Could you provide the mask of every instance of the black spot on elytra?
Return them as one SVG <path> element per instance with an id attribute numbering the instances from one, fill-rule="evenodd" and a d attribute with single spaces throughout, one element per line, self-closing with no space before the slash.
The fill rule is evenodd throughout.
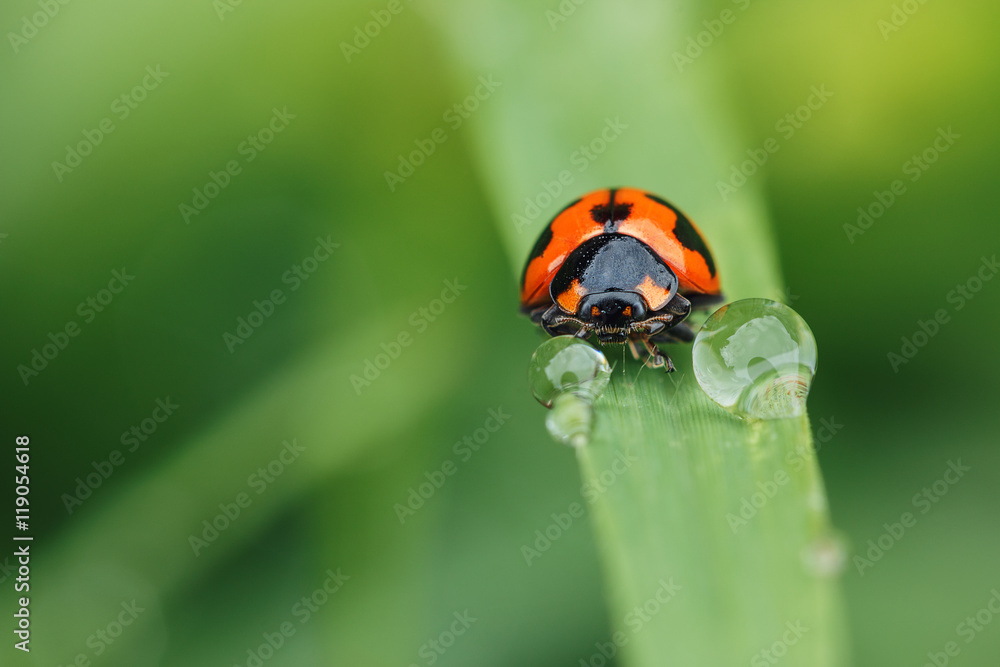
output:
<path id="1" fill-rule="evenodd" d="M 610 193 L 609 202 L 605 204 L 599 204 L 592 207 L 590 213 L 593 221 L 604 226 L 604 231 L 609 233 L 617 230 L 617 225 L 630 217 L 632 207 L 632 203 L 616 203 L 615 198 L 617 190 L 611 188 Z"/>
<path id="2" fill-rule="evenodd" d="M 541 256 L 553 239 L 553 231 L 551 222 L 541 234 L 530 252 L 521 277 L 521 288 L 523 292 L 528 267 L 535 258 Z"/>
<path id="3" fill-rule="evenodd" d="M 712 256 L 702 237 L 694 228 L 686 217 L 678 211 L 676 225 L 674 231 L 675 236 L 683 246 L 701 255 L 704 259 L 710 273 L 713 277 L 716 275 L 716 267 Z"/>
<path id="4" fill-rule="evenodd" d="M 590 213 L 592 220 L 596 223 L 602 225 L 606 224 L 610 220 L 611 214 L 611 209 L 609 204 L 599 204 L 592 207 Z"/>
<path id="5" fill-rule="evenodd" d="M 695 229 L 689 220 L 681 211 L 665 200 L 655 195 L 647 193 L 645 196 L 649 199 L 668 208 L 676 214 L 676 221 L 674 234 L 678 241 L 686 248 L 701 255 L 705 260 L 710 273 L 714 277 L 716 273 L 716 267 L 712 256 L 702 237 Z"/>

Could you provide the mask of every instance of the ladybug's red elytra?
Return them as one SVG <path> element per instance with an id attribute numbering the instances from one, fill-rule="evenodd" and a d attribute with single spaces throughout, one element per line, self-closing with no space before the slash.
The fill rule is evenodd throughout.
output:
<path id="1" fill-rule="evenodd" d="M 568 205 L 550 221 L 529 255 L 522 277 L 520 299 L 522 311 L 551 335 L 573 334 L 584 338 L 594 333 L 600 343 L 628 343 L 634 356 L 649 366 L 675 370 L 670 358 L 656 347 L 656 343 L 693 341 L 694 333 L 684 321 L 694 308 L 703 308 L 723 301 L 715 263 L 701 232 L 678 208 L 658 196 L 639 189 L 621 188 L 592 191 Z"/>

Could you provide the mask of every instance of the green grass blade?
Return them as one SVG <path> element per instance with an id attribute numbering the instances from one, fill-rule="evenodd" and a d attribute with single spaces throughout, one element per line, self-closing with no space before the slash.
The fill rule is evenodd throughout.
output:
<path id="1" fill-rule="evenodd" d="M 808 421 L 804 418 L 773 422 L 745 422 L 724 412 L 703 395 L 687 367 L 675 390 L 664 377 L 644 371 L 633 384 L 618 375 L 609 392 L 598 402 L 594 442 L 578 454 L 585 486 L 591 490 L 592 514 L 606 566 L 607 588 L 628 665 L 682 664 L 746 664 L 767 649 L 782 654 L 783 665 L 844 665 L 844 643 L 838 584 L 832 574 L 840 553 L 832 544 L 824 492 L 812 448 Z M 678 587 L 668 595 L 662 582 Z"/>
<path id="2" fill-rule="evenodd" d="M 828 666 L 846 665 L 846 638 L 836 573 L 819 574 L 808 566 L 810 558 L 838 560 L 807 419 L 755 423 L 740 420 L 712 403 L 699 389 L 691 372 L 689 347 L 673 349 L 679 372 L 670 377 L 620 363 L 611 387 L 597 404 L 593 443 L 578 452 L 583 481 L 603 559 L 612 627 L 608 639 L 631 666 L 770 664 Z M 457 7 L 451 4 L 432 14 L 466 68 L 460 75 L 459 91 L 482 74 L 492 75 L 503 84 L 467 122 L 513 268 L 519 271 L 530 246 L 549 218 L 564 204 L 590 189 L 615 185 L 648 188 L 674 200 L 698 222 L 714 248 L 728 301 L 753 296 L 780 299 L 784 291 L 757 180 L 722 198 L 717 184 L 745 154 L 725 108 L 721 85 L 709 62 L 698 62 L 698 70 L 677 73 L 669 54 L 684 39 L 675 19 L 686 3 L 585 5 L 554 27 L 535 5 Z M 489 34 L 517 35 L 517 48 L 488 38 Z M 615 121 L 628 127 L 602 142 L 597 140 Z M 565 187 L 561 196 L 543 196 L 560 177 Z M 599 146 L 592 159 L 582 157 L 581 147 Z"/>

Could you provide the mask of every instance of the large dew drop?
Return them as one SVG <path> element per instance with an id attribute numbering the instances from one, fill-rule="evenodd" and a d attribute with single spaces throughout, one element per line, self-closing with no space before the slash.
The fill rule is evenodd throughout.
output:
<path id="1" fill-rule="evenodd" d="M 553 438 L 559 442 L 576 446 L 583 446 L 588 442 L 593 417 L 592 404 L 606 388 L 611 376 L 611 369 L 606 358 L 601 352 L 582 340 L 573 336 L 558 336 L 546 340 L 533 354 L 528 372 L 529 385 L 533 395 L 543 405 L 552 409 L 546 420 L 546 425 Z"/>
<path id="2" fill-rule="evenodd" d="M 782 304 L 764 299 L 746 299 L 724 306 L 710 316 L 696 337 L 693 349 L 693 364 L 697 381 L 706 394 L 721 406 L 740 416 L 761 419 L 778 419 L 796 417 L 805 413 L 806 398 L 816 369 L 817 353 L 815 340 L 807 324 L 794 310 Z"/>

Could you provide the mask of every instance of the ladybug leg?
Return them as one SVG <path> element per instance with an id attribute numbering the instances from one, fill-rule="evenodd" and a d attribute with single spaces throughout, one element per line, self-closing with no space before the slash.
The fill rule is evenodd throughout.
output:
<path id="1" fill-rule="evenodd" d="M 689 325 L 684 322 L 692 310 L 692 302 L 687 298 L 678 294 L 674 296 L 668 304 L 655 315 L 647 319 L 644 323 L 648 325 L 649 332 L 646 337 L 653 343 L 688 343 L 694 340 L 695 334 Z"/>
<path id="2" fill-rule="evenodd" d="M 645 349 L 640 344 L 638 339 L 634 337 L 630 337 L 628 340 L 628 344 L 631 352 L 634 358 L 639 361 L 644 361 L 646 354 Z"/>
<path id="3" fill-rule="evenodd" d="M 651 368 L 658 368 L 663 367 L 666 372 L 670 373 L 676 370 L 669 356 L 660 351 L 656 345 L 646 337 L 641 337 L 641 342 L 647 352 L 647 356 L 644 360 L 645 365 Z"/>
<path id="4" fill-rule="evenodd" d="M 691 342 L 694 338 L 694 334 L 688 326 L 683 323 L 691 311 L 691 303 L 684 297 L 678 294 L 669 301 L 667 305 L 639 324 L 645 328 L 645 336 L 657 342 Z"/>
<path id="5" fill-rule="evenodd" d="M 668 356 L 658 349 L 656 345 L 645 336 L 639 336 L 637 337 L 630 337 L 628 341 L 631 352 L 636 359 L 642 361 L 645 366 L 652 368 L 663 368 L 667 372 L 674 372 L 675 368 L 672 362 Z"/>
<path id="6" fill-rule="evenodd" d="M 590 327 L 583 322 L 575 318 L 563 314 L 558 305 L 554 304 L 540 315 L 537 322 L 545 332 L 551 336 L 573 334 L 584 338 L 590 331 Z M 573 325 L 577 325 L 575 329 Z"/>
<path id="7" fill-rule="evenodd" d="M 665 333 L 672 327 L 680 326 L 679 322 L 675 323 L 676 319 L 674 315 L 669 313 L 656 315 L 636 324 L 642 333 L 651 338 L 655 338 Z"/>
<path id="8" fill-rule="evenodd" d="M 642 322 L 647 328 L 647 336 L 657 341 L 666 342 L 689 342 L 693 340 L 694 335 L 690 328 L 683 324 L 691 312 L 693 304 L 685 297 L 677 293 L 666 305 L 649 318 Z"/>
<path id="9" fill-rule="evenodd" d="M 559 314 L 559 308 L 554 304 L 543 311 L 537 322 L 545 332 L 551 336 L 556 336 L 560 334 L 554 329 L 562 322 L 557 322 L 556 319 Z"/>
<path id="10" fill-rule="evenodd" d="M 679 323 L 686 319 L 692 310 L 692 302 L 680 294 L 676 294 L 660 312 L 665 313 L 673 314 L 673 321 Z"/>
<path id="11" fill-rule="evenodd" d="M 526 312 L 533 324 L 540 326 L 542 326 L 542 320 L 546 313 L 552 307 L 548 306 L 541 306 Z"/>

